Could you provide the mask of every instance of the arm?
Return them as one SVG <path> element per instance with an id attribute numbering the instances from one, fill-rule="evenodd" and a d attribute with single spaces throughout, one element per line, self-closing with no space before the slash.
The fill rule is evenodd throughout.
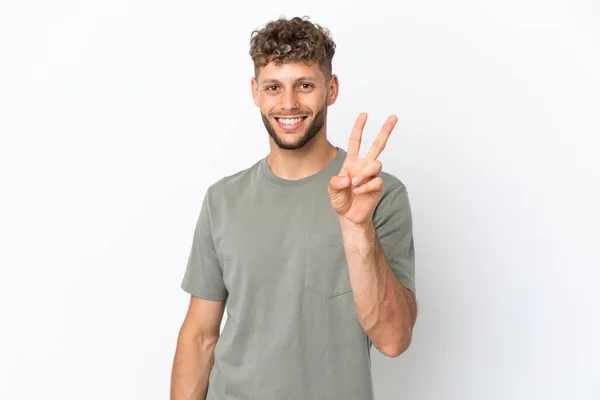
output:
<path id="1" fill-rule="evenodd" d="M 389 357 L 396 357 L 405 351 L 409 346 L 412 339 L 412 331 L 416 320 L 417 310 L 415 295 L 397 280 L 386 259 L 379 241 L 372 221 L 360 225 L 356 225 L 344 219 L 340 219 L 341 229 L 355 304 L 355 308 L 359 322 L 375 346 L 380 352 Z"/>
<path id="2" fill-rule="evenodd" d="M 179 333 L 173 365 L 171 380 L 171 400 L 205 400 L 207 392 L 210 373 L 214 363 L 214 349 L 220 334 L 220 325 L 224 312 L 226 301 L 211 301 L 191 296 L 188 311 Z"/>
<path id="3" fill-rule="evenodd" d="M 338 175 L 331 178 L 328 191 L 333 209 L 337 215 L 340 223 L 358 320 L 375 347 L 386 356 L 394 357 L 404 352 L 410 344 L 417 311 L 414 293 L 414 249 L 412 237 L 412 221 L 408 197 L 405 188 L 398 179 L 389 179 L 396 184 L 384 195 L 382 164 L 377 158 L 381 154 L 398 119 L 393 115 L 388 118 L 365 157 L 361 158 L 359 154 L 363 131 L 367 118 L 366 113 L 361 113 L 357 119 L 350 136 L 346 158 Z"/>

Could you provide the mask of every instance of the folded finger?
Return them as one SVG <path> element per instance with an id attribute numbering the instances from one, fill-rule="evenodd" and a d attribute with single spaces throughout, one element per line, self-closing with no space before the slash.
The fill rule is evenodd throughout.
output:
<path id="1" fill-rule="evenodd" d="M 330 185 L 333 189 L 340 190 L 347 188 L 350 184 L 350 180 L 348 177 L 344 176 L 333 176 L 330 181 Z"/>
<path id="2" fill-rule="evenodd" d="M 375 177 L 362 185 L 353 189 L 354 194 L 355 193 L 366 193 L 374 191 L 378 191 L 383 189 L 383 180 L 379 177 Z"/>
<path id="3" fill-rule="evenodd" d="M 370 162 L 353 178 L 352 182 L 353 186 L 359 186 L 371 178 L 378 176 L 382 169 L 382 164 L 379 160 L 375 160 Z"/>

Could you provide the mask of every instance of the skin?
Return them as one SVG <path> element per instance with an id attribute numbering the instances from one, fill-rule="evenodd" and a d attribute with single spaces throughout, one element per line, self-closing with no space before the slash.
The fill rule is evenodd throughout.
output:
<path id="1" fill-rule="evenodd" d="M 270 167 L 277 175 L 290 180 L 300 179 L 315 173 L 324 167 L 335 157 L 336 151 L 335 147 L 327 141 L 327 108 L 335 103 L 338 94 L 339 84 L 337 75 L 326 77 L 316 63 L 292 63 L 277 65 L 270 63 L 258 69 L 257 76 L 251 79 L 252 94 L 255 105 L 259 108 L 263 122 L 269 135 L 270 152 L 267 158 Z M 307 115 L 299 129 L 289 133 L 277 125 L 276 116 L 293 116 L 296 115 Z"/>
<path id="2" fill-rule="evenodd" d="M 170 400 L 192 400 L 205 399 L 207 393 L 210 373 L 214 363 L 214 349 L 220 336 L 220 325 L 226 306 L 226 301 L 211 301 L 191 296 L 189 306 L 178 336 L 171 374 Z"/>
<path id="3" fill-rule="evenodd" d="M 367 118 L 367 113 L 361 113 L 355 122 L 348 144 L 347 156 L 338 175 L 331 178 L 328 188 L 331 203 L 340 223 L 358 321 L 377 349 L 383 354 L 389 357 L 396 357 L 404 352 L 410 345 L 417 314 L 416 296 L 398 281 L 392 271 L 382 250 L 371 216 L 383 193 L 383 180 L 378 176 L 382 169 L 382 163 L 377 159 L 383 150 L 397 121 L 397 117 L 393 115 L 388 118 L 365 157 L 361 158 L 359 154 L 363 131 Z"/>

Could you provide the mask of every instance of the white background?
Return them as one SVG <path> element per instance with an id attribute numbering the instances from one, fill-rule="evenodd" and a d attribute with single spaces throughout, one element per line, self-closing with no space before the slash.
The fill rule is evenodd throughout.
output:
<path id="1" fill-rule="evenodd" d="M 333 68 L 340 78 L 340 98 L 330 110 L 329 139 L 345 149 L 352 124 L 361 110 L 370 114 L 363 142 L 370 144 L 389 113 L 400 119 L 382 157 L 384 168 L 398 176 L 410 189 L 417 255 L 417 283 L 420 312 L 411 348 L 395 360 L 372 353 L 377 400 L 413 399 L 424 400 L 600 399 L 599 217 L 600 5 L 594 1 L 483 0 L 387 2 L 302 1 L 292 5 L 280 1 L 230 2 L 112 0 L 98 1 L 6 1 L 0 7 L 0 169 L 2 190 L 0 213 L 0 399 L 166 399 L 177 334 L 189 297 L 179 288 L 204 192 L 213 181 L 247 167 L 268 153 L 268 137 L 250 95 L 252 65 L 248 54 L 250 31 L 279 16 L 309 15 L 311 20 L 330 29 L 338 46 Z"/>

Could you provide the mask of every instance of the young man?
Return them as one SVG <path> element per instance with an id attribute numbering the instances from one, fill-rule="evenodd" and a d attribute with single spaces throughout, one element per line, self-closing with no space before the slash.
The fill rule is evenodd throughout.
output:
<path id="1" fill-rule="evenodd" d="M 379 157 L 398 118 L 391 115 L 363 159 L 358 154 L 367 114 L 360 114 L 350 135 L 347 152 L 329 143 L 326 134 L 327 109 L 338 97 L 338 79 L 331 71 L 335 45 L 327 31 L 303 18 L 274 20 L 252 36 L 250 53 L 255 64 L 252 93 L 270 138 L 270 154 L 247 169 L 221 179 L 210 186 L 203 201 L 182 286 L 192 297 L 179 335 L 172 374 L 171 399 L 344 400 L 373 400 L 370 355 L 372 345 L 386 356 L 395 357 L 408 349 L 416 316 L 412 222 L 406 187 L 394 176 L 383 171 Z M 228 318 L 221 336 L 219 330 L 227 301 Z"/>

